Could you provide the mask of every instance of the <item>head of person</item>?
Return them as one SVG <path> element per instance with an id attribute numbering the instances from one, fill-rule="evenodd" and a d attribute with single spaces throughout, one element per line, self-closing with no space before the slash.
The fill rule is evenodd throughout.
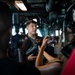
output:
<path id="1" fill-rule="evenodd" d="M 72 42 L 74 38 L 74 32 L 72 27 L 72 23 L 71 25 L 68 25 L 66 29 L 67 29 L 67 35 L 66 33 L 67 36 L 66 37 L 68 42 Z"/>
<path id="2" fill-rule="evenodd" d="M 35 21 L 31 20 L 30 20 L 26 22 L 26 27 L 28 31 L 28 35 L 29 34 L 33 35 L 36 34 L 37 28 L 37 23 Z"/>
<path id="3" fill-rule="evenodd" d="M 11 30 L 12 24 L 12 14 L 10 9 L 8 5 L 4 2 L 0 1 L 0 51 L 5 52 L 7 49 L 10 37 Z"/>
<path id="4" fill-rule="evenodd" d="M 68 25 L 66 29 L 68 33 L 71 32 L 73 33 L 72 26 L 70 25 Z"/>

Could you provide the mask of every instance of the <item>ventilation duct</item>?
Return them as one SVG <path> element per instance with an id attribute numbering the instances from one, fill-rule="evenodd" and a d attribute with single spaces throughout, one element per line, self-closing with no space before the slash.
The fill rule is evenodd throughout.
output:
<path id="1" fill-rule="evenodd" d="M 34 8 L 43 8 L 44 6 L 44 4 L 31 4 L 31 7 Z"/>
<path id="2" fill-rule="evenodd" d="M 28 3 L 37 3 L 46 2 L 46 0 L 27 0 Z"/>

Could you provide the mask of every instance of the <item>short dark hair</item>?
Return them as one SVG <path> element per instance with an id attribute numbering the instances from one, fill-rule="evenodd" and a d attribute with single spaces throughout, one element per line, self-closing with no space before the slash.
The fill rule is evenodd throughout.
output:
<path id="1" fill-rule="evenodd" d="M 0 2 L 0 36 L 2 34 L 12 26 L 12 15 L 11 11 L 9 7 L 5 2 L 1 1 Z"/>
<path id="2" fill-rule="evenodd" d="M 26 22 L 25 24 L 26 28 L 30 23 L 33 23 L 37 25 L 37 22 L 33 21 L 34 20 L 30 20 Z"/>
<path id="3" fill-rule="evenodd" d="M 72 24 L 69 24 L 65 27 L 71 29 L 73 31 L 70 33 L 74 33 L 73 26 Z"/>

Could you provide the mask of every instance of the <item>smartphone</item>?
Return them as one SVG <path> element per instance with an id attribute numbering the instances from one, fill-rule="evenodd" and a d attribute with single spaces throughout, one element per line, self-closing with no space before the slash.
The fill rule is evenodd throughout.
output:
<path id="1" fill-rule="evenodd" d="M 72 52 L 74 47 L 75 47 L 75 41 L 73 41 L 73 42 L 67 45 L 62 48 L 61 53 L 68 58 L 69 58 Z"/>

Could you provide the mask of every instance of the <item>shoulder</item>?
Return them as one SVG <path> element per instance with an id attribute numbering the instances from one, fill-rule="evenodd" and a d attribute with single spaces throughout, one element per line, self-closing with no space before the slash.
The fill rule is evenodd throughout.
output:
<path id="1" fill-rule="evenodd" d="M 25 67 L 24 71 L 26 69 L 27 70 L 27 74 L 30 75 L 41 75 L 40 71 L 35 67 L 30 65 L 29 65 L 25 66 Z"/>
<path id="2" fill-rule="evenodd" d="M 21 75 L 20 71 L 21 71 L 22 68 L 22 64 L 20 64 L 20 63 L 8 58 L 4 58 L 0 60 L 1 63 L 0 65 L 0 70 L 2 70 L 0 71 L 2 74 L 3 75 L 6 74 L 6 75 Z M 3 71 L 1 72 L 1 71 Z M 4 67 L 3 67 L 4 66 Z M 4 70 L 3 69 L 4 69 Z M 3 72 L 3 73 L 2 72 Z"/>
<path id="3" fill-rule="evenodd" d="M 26 42 L 27 40 L 27 44 L 33 43 L 32 42 L 27 34 L 26 34 L 24 39 L 25 39 Z"/>
<path id="4" fill-rule="evenodd" d="M 17 69 L 15 68 L 19 68 L 23 65 L 22 64 L 14 60 L 8 58 L 9 66 L 12 66 L 10 67 Z"/>
<path id="5" fill-rule="evenodd" d="M 24 74 L 31 75 L 41 75 L 40 71 L 35 67 L 30 65 L 26 65 L 19 63 L 18 62 L 19 67 L 18 70 L 20 75 L 26 75 Z"/>
<path id="6" fill-rule="evenodd" d="M 0 61 L 2 63 L 2 67 L 0 64 L 1 69 L 4 69 L 5 67 L 6 71 L 3 70 L 4 74 L 3 72 L 3 75 L 5 74 L 8 75 L 12 74 L 10 75 L 40 75 L 40 71 L 35 67 L 31 66 L 27 66 L 21 63 L 20 63 L 8 58 L 5 58 L 1 60 Z M 9 72 L 8 73 L 8 74 L 5 73 Z M 3 68 L 3 66 L 4 66 L 4 67 Z"/>

